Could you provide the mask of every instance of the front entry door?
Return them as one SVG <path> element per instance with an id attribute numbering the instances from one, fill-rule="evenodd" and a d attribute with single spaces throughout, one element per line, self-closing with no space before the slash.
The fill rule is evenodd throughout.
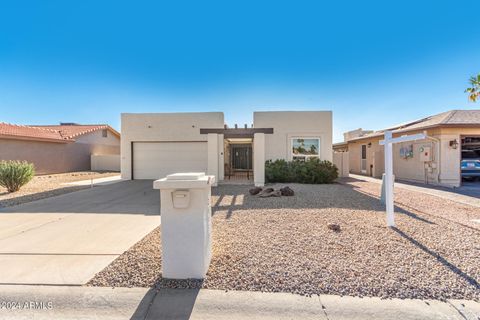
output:
<path id="1" fill-rule="evenodd" d="M 232 168 L 234 170 L 251 170 L 252 168 L 252 146 L 250 145 L 231 145 L 232 151 L 231 149 L 232 160 L 231 158 Z"/>
<path id="2" fill-rule="evenodd" d="M 367 145 L 361 145 L 361 173 L 366 174 L 367 172 Z"/>

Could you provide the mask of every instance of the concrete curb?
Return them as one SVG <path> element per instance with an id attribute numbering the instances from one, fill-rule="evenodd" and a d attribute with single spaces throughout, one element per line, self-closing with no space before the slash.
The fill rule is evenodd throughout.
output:
<path id="1" fill-rule="evenodd" d="M 65 183 L 60 184 L 62 185 L 75 186 L 89 186 L 93 184 L 95 186 L 102 185 L 106 185 L 120 182 L 125 180 L 122 180 L 120 175 L 116 176 L 107 177 L 103 178 L 91 179 L 84 180 Z"/>
<path id="2" fill-rule="evenodd" d="M 480 315 L 480 303 L 472 301 L 452 300 L 445 302 L 430 300 L 412 300 L 346 297 L 326 295 L 307 297 L 286 293 L 269 293 L 236 291 L 177 289 L 118 288 L 92 287 L 20 286 L 0 286 L 0 303 L 16 303 L 24 307 L 13 310 L 4 307 L 0 309 L 0 319 L 174 319 L 324 319 L 463 319 L 478 319 Z"/>

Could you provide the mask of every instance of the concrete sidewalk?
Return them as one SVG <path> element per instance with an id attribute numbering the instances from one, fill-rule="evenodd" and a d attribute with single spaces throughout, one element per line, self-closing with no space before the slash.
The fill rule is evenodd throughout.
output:
<path id="1" fill-rule="evenodd" d="M 480 316 L 480 303 L 471 301 L 453 300 L 445 302 L 433 301 L 368 298 L 342 297 L 326 295 L 307 297 L 285 293 L 270 293 L 235 291 L 170 289 L 150 290 L 146 288 L 114 288 L 25 286 L 0 286 L 0 301 L 14 303 L 18 308 L 13 310 L 2 306 L 0 313 L 0 319 L 174 319 L 326 319 L 330 320 L 341 319 L 445 319 L 478 320 Z"/>
<path id="2" fill-rule="evenodd" d="M 395 187 L 413 191 L 420 192 L 431 195 L 439 197 L 447 200 L 454 201 L 460 203 L 469 205 L 480 208 L 480 198 L 473 196 L 465 195 L 455 191 L 455 189 L 449 189 L 444 187 L 428 186 L 422 186 L 404 183 L 395 181 Z M 355 179 L 378 184 L 382 183 L 381 179 L 374 178 L 360 175 L 350 174 L 349 177 Z"/>

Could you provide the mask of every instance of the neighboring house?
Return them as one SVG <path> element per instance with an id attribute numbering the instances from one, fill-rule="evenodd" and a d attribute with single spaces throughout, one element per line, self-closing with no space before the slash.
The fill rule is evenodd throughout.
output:
<path id="1" fill-rule="evenodd" d="M 288 160 L 297 159 L 301 160 L 316 156 L 323 160 L 332 160 L 332 113 L 328 111 L 289 111 L 285 112 L 254 112 L 252 128 L 228 128 L 224 123 L 224 116 L 223 112 L 122 114 L 121 121 L 122 140 L 121 157 L 121 171 L 123 179 L 158 179 L 172 173 L 197 171 L 215 175 L 218 180 L 229 179 L 241 173 L 248 179 L 253 178 L 255 185 L 264 185 L 264 168 L 266 160 L 284 159 Z"/>
<path id="2" fill-rule="evenodd" d="M 419 133 L 427 133 L 427 140 L 394 144 L 393 150 L 394 154 L 394 172 L 396 179 L 449 186 L 460 186 L 462 182 L 461 175 L 461 165 L 462 157 L 470 150 L 480 150 L 480 110 L 452 110 L 382 130 L 365 134 L 355 137 L 350 137 L 347 141 L 333 145 L 334 152 L 348 151 L 349 157 L 349 167 L 351 173 L 362 174 L 380 178 L 384 171 L 384 147 L 379 145 L 379 141 L 383 140 L 385 130 L 392 130 L 394 137 Z"/>
<path id="3" fill-rule="evenodd" d="M 348 177 L 350 172 L 349 165 L 348 140 L 371 134 L 374 132 L 371 130 L 364 130 L 361 128 L 343 133 L 344 138 L 343 142 L 333 144 L 333 162 L 338 168 L 339 177 Z"/>
<path id="4" fill-rule="evenodd" d="M 343 142 L 334 143 L 332 146 L 334 154 L 335 153 L 339 153 L 348 152 L 348 143 L 347 141 L 343 141 Z"/>
<path id="5" fill-rule="evenodd" d="M 63 123 L 59 125 L 48 125 L 44 126 L 32 125 L 28 126 L 0 123 L 0 160 L 22 160 L 34 163 L 37 174 L 46 174 L 90 170 L 92 160 L 96 165 L 98 170 L 119 170 L 120 138 L 120 134 L 108 125 L 81 125 L 70 123 Z"/>
<path id="6" fill-rule="evenodd" d="M 361 137 L 367 135 L 372 134 L 375 132 L 372 130 L 365 130 L 361 128 L 360 128 L 346 132 L 343 134 L 344 138 L 344 141 L 347 141 L 352 139 L 355 138 Z"/>
<path id="7" fill-rule="evenodd" d="M 371 130 L 364 130 L 361 128 L 346 132 L 343 134 L 344 138 L 344 141 L 342 142 L 337 143 L 333 144 L 333 151 L 338 153 L 339 152 L 348 152 L 348 141 L 354 138 L 356 138 L 371 134 L 375 131 Z"/>

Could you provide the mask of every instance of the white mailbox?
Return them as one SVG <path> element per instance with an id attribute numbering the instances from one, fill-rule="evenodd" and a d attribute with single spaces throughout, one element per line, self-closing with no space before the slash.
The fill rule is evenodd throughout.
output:
<path id="1" fill-rule="evenodd" d="M 172 197 L 173 207 L 177 209 L 182 209 L 187 208 L 189 207 L 190 199 L 190 192 L 187 190 L 177 190 L 173 192 L 172 193 Z"/>
<path id="2" fill-rule="evenodd" d="M 211 206 L 210 202 L 211 188 L 215 181 L 215 176 L 208 176 L 203 173 L 176 173 L 159 180 L 154 181 L 154 189 L 160 189 L 162 255 L 162 274 L 163 278 L 180 279 L 201 279 L 205 277 L 211 260 Z"/>

